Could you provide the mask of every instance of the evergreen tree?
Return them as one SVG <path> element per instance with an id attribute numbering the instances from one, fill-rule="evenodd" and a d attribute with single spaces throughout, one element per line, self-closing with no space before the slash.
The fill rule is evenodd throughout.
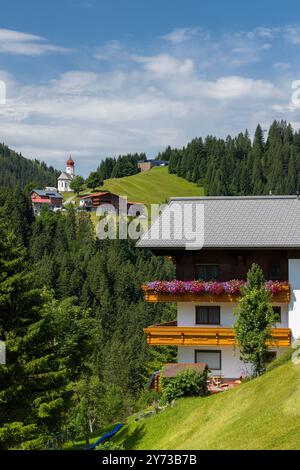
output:
<path id="1" fill-rule="evenodd" d="M 234 327 L 240 351 L 241 357 L 243 361 L 252 365 L 254 376 L 262 374 L 265 370 L 266 355 L 267 347 L 266 343 L 271 337 L 270 327 L 276 322 L 276 317 L 270 302 L 270 295 L 264 284 L 264 280 L 261 268 L 257 264 L 253 264 L 247 275 L 247 284 L 243 289 L 242 296 L 239 302 L 239 306 L 236 312 L 236 321 Z"/>
<path id="2" fill-rule="evenodd" d="M 93 190 L 98 187 L 103 185 L 103 179 L 101 179 L 99 173 L 96 171 L 92 171 L 86 181 L 86 183 L 87 187 Z"/>
<path id="3" fill-rule="evenodd" d="M 70 185 L 70 189 L 76 193 L 78 195 L 83 190 L 84 186 L 84 179 L 80 176 L 76 176 L 71 180 Z"/>
<path id="4" fill-rule="evenodd" d="M 54 340 L 55 336 L 55 330 L 51 315 L 48 310 L 48 304 L 39 291 L 32 289 L 32 277 L 25 262 L 25 252 L 18 244 L 16 238 L 0 226 L 0 337 L 6 344 L 6 365 L 0 365 L 0 413 L 1 417 L 0 432 L 0 448 L 4 449 L 13 448 L 44 448 L 50 433 L 59 431 L 70 393 L 68 386 L 68 372 L 65 366 L 57 354 Z"/>
<path id="5" fill-rule="evenodd" d="M 35 187 L 56 186 L 56 181 L 59 174 L 52 166 L 48 167 L 45 163 L 42 163 L 37 160 L 30 160 L 25 158 L 20 154 L 12 150 L 4 144 L 0 144 L 0 187 L 6 187 L 13 188 L 17 186 L 24 188 L 29 182 L 36 181 Z"/>
<path id="6" fill-rule="evenodd" d="M 285 185 L 285 193 L 287 194 L 294 195 L 297 193 L 298 189 L 298 175 L 296 161 L 294 148 L 291 153 L 291 156 L 289 162 L 288 168 L 288 172 Z"/>

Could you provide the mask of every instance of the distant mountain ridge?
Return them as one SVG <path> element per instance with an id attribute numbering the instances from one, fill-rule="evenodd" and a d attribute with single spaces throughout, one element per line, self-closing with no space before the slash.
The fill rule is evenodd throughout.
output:
<path id="1" fill-rule="evenodd" d="M 18 185 L 23 188 L 28 183 L 33 182 L 41 187 L 48 186 L 57 186 L 57 178 L 60 173 L 51 166 L 48 166 L 43 162 L 36 160 L 31 160 L 24 157 L 20 154 L 11 149 L 6 144 L 0 144 L 0 187 L 14 187 Z"/>

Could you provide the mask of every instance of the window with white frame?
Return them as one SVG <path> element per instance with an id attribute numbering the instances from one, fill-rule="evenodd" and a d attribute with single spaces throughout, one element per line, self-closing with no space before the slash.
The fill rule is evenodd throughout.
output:
<path id="1" fill-rule="evenodd" d="M 208 368 L 211 370 L 221 370 L 221 351 L 217 350 L 196 350 L 195 353 L 195 362 L 198 363 L 203 363 L 207 364 Z"/>

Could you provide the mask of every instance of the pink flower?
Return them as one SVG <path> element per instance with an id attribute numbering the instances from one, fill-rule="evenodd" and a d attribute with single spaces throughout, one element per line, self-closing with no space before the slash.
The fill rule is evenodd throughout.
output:
<path id="1" fill-rule="evenodd" d="M 204 293 L 208 293 L 212 295 L 218 295 L 225 293 L 232 295 L 239 295 L 241 292 L 241 288 L 246 285 L 246 280 L 214 281 L 208 281 L 208 282 L 196 280 L 188 281 L 175 280 L 169 281 L 154 281 L 150 282 L 146 285 L 146 289 L 158 293 L 179 294 L 188 293 L 196 295 L 200 295 Z M 265 285 L 269 292 L 273 295 L 277 294 L 280 291 L 288 289 L 288 282 L 271 281 L 267 281 Z"/>

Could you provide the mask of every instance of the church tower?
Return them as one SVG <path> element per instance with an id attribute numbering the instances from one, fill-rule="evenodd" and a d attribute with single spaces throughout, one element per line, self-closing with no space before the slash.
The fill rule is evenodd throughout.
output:
<path id="1" fill-rule="evenodd" d="M 65 192 L 71 192 L 70 183 L 75 176 L 75 164 L 71 156 L 70 156 L 66 163 L 66 171 L 61 173 L 59 177 L 58 178 L 58 191 Z"/>
<path id="2" fill-rule="evenodd" d="M 66 163 L 66 173 L 71 176 L 72 179 L 75 175 L 75 164 L 71 156 L 70 154 L 70 156 Z"/>

